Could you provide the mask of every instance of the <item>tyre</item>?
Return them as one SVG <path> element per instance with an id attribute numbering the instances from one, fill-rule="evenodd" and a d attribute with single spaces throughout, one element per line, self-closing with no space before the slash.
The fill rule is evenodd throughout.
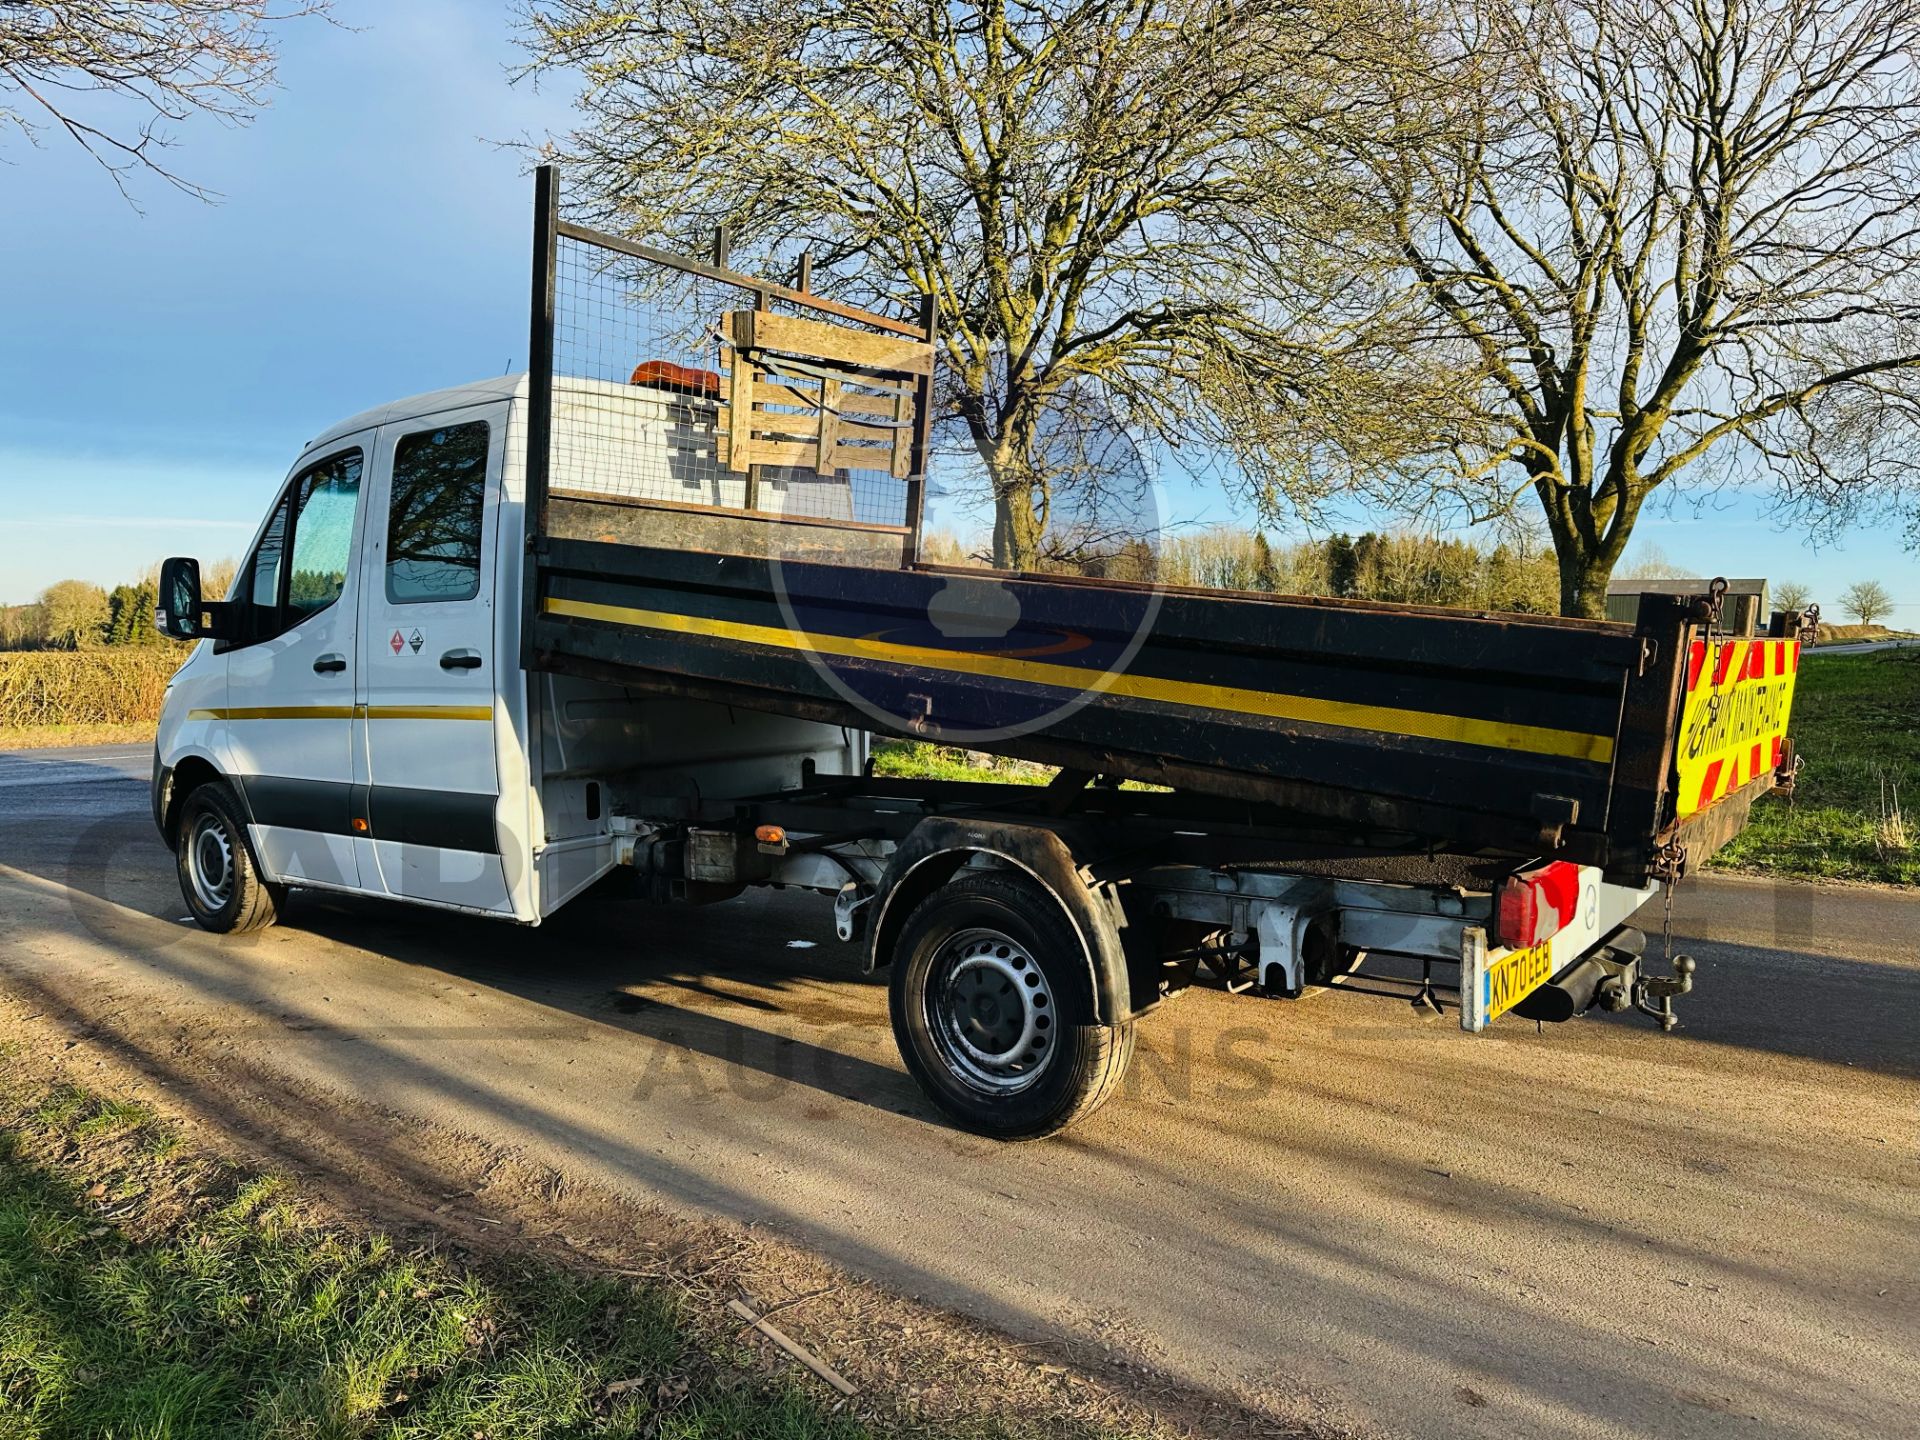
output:
<path id="1" fill-rule="evenodd" d="M 1003 871 L 966 871 L 920 904 L 904 925 L 890 967 L 890 1010 L 897 1043 L 906 1066 L 940 1110 L 965 1129 L 1001 1139 L 1035 1138 L 1056 1132 L 1097 1109 L 1117 1088 L 1133 1052 L 1133 1022 L 1097 1024 L 1083 947 L 1057 900 L 1026 876 Z"/>
<path id="2" fill-rule="evenodd" d="M 215 933 L 237 933 L 262 929 L 274 923 L 286 890 L 265 881 L 251 849 L 236 797 L 225 781 L 210 781 L 191 792 L 182 802 L 175 847 L 177 870 L 182 895 L 192 916 L 202 928 Z"/>

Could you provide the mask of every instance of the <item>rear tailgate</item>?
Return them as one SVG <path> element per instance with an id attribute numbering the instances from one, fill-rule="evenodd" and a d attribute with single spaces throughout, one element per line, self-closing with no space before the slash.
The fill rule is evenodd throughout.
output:
<path id="1" fill-rule="evenodd" d="M 1659 838 L 1668 845 L 1677 872 L 1700 864 L 1744 828 L 1752 802 L 1791 774 L 1792 757 L 1788 731 L 1800 653 L 1797 639 L 1723 637 L 1690 629 L 1677 709 L 1678 727 L 1670 731 L 1671 763 L 1664 787 L 1666 820 Z M 1658 891 L 1651 883 L 1610 883 L 1598 868 L 1548 862 L 1515 873 L 1501 889 L 1532 896 L 1519 922 L 1496 920 L 1493 936 L 1470 930 L 1462 964 L 1462 1026 L 1480 1031 L 1544 983 L 1593 950 Z"/>

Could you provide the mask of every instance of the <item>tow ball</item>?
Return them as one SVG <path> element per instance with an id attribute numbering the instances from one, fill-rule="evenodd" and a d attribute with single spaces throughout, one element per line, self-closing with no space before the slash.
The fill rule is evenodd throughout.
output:
<path id="1" fill-rule="evenodd" d="M 1673 971 L 1672 976 L 1648 976 L 1640 979 L 1636 987 L 1635 1004 L 1638 1009 L 1658 1020 L 1663 1033 L 1670 1033 L 1678 1023 L 1673 1007 L 1673 997 L 1690 993 L 1697 964 L 1689 954 L 1674 955 L 1671 962 Z"/>

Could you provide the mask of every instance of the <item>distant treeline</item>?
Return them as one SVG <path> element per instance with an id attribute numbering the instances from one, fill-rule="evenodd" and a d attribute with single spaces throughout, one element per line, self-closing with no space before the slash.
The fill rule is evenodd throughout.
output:
<path id="1" fill-rule="evenodd" d="M 1092 544 L 1042 562 L 1042 569 L 1097 577 L 1293 595 L 1324 596 L 1549 615 L 1559 612 L 1559 580 L 1553 552 L 1543 544 L 1503 542 L 1484 545 L 1419 533 L 1336 534 L 1325 538 L 1275 546 L 1260 532 L 1221 526 L 1167 537 L 1156 546 L 1140 539 L 1109 545 Z M 951 534 L 935 531 L 925 540 L 927 558 L 945 563 L 984 563 L 983 546 L 969 546 Z"/>
<path id="2" fill-rule="evenodd" d="M 74 650 L 133 645 L 170 645 L 174 643 L 156 631 L 153 621 L 157 600 L 157 571 L 151 571 L 137 580 L 108 589 L 88 582 L 70 579 L 56 582 L 29 604 L 0 607 L 0 650 Z M 231 562 L 209 568 L 203 580 L 203 592 L 209 596 L 224 595 L 234 570 Z"/>

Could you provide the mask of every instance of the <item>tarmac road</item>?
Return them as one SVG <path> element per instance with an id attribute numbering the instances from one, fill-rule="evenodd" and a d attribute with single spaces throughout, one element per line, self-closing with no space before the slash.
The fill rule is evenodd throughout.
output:
<path id="1" fill-rule="evenodd" d="M 1920 645 L 1920 640 L 1899 638 L 1895 639 L 1822 645 L 1805 649 L 1802 654 L 1807 658 L 1829 655 L 1845 655 L 1875 653 L 1886 650 L 1908 648 Z"/>
<path id="2" fill-rule="evenodd" d="M 1325 993 L 1292 1004 L 1194 992 L 1147 1019 L 1128 1091 L 1076 1132 L 1049 1142 L 1003 1147 L 943 1128 L 899 1068 L 885 1021 L 885 994 L 833 940 L 825 902 L 771 893 L 700 911 L 601 905 L 534 932 L 369 902 L 296 898 L 285 925 L 258 938 L 221 940 L 183 925 L 170 862 L 147 817 L 145 749 L 0 755 L 0 988 L 141 1051 L 199 1058 L 214 1085 L 224 1056 L 273 1067 L 318 1095 L 342 1094 L 523 1149 L 564 1171 L 674 1208 L 769 1225 L 854 1269 L 1028 1337 L 1061 1336 L 1118 1350 L 1203 1387 L 1255 1396 L 1286 1413 L 1388 1435 L 1574 1437 L 1887 1436 L 1920 1432 L 1920 896 L 1719 879 L 1683 885 L 1674 930 L 1700 967 L 1673 1037 L 1639 1016 L 1595 1017 L 1542 1031 L 1511 1019 L 1476 1039 L 1392 996 Z"/>

